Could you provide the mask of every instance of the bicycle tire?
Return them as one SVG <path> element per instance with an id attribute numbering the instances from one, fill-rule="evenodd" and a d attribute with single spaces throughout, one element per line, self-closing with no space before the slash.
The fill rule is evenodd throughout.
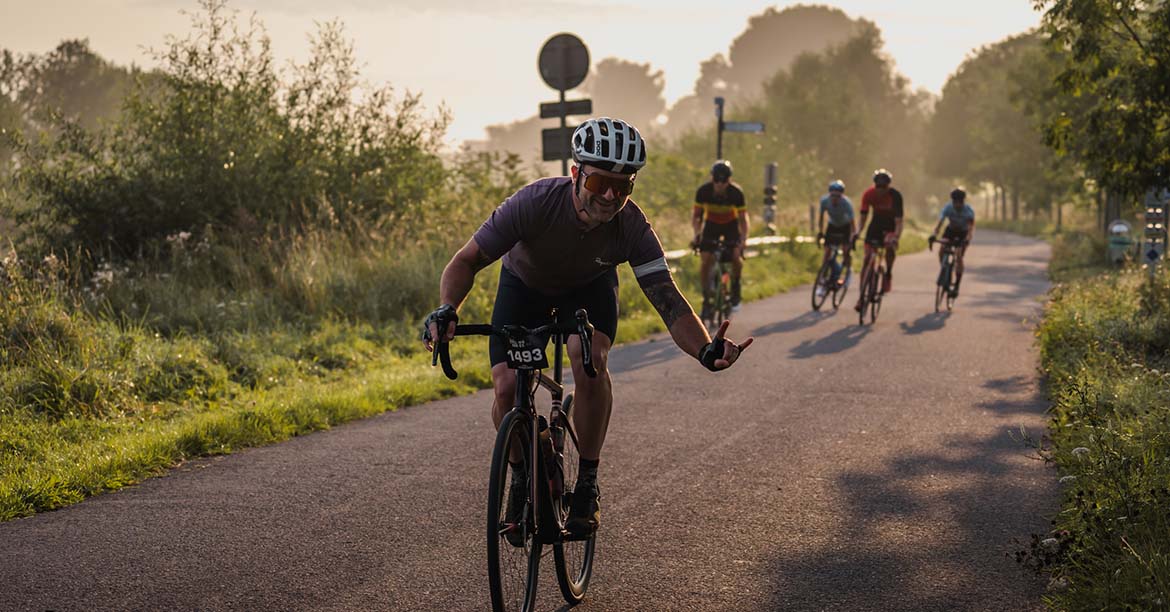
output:
<path id="1" fill-rule="evenodd" d="M 939 278 L 936 282 L 936 289 L 934 306 L 934 310 L 936 313 L 940 312 L 942 307 L 944 294 L 947 293 L 948 289 L 946 282 L 947 274 L 947 263 L 944 261 L 940 270 Z"/>
<path id="2" fill-rule="evenodd" d="M 865 326 L 865 318 L 869 304 L 870 288 L 873 284 L 873 272 L 871 267 L 866 267 L 863 271 L 861 284 L 859 289 L 860 293 L 859 298 L 860 307 L 859 312 L 859 325 Z"/>
<path id="3" fill-rule="evenodd" d="M 851 269 L 845 268 L 842 273 L 844 276 L 844 282 L 833 290 L 832 305 L 834 309 L 838 309 L 841 304 L 844 303 L 844 299 L 849 287 L 851 278 Z"/>
<path id="4" fill-rule="evenodd" d="M 882 296 L 882 287 L 884 280 L 884 269 L 879 265 L 875 270 L 873 276 L 873 281 L 870 287 L 870 297 L 869 301 L 870 309 L 870 324 L 875 324 L 880 311 Z"/>
<path id="5" fill-rule="evenodd" d="M 542 544 L 535 530 L 531 501 L 527 504 L 522 529 L 524 545 L 518 548 L 508 542 L 502 528 L 510 480 L 512 476 L 508 458 L 513 448 L 519 446 L 525 464 L 524 472 L 530 480 L 537 477 L 530 456 L 529 416 L 515 409 L 506 415 L 500 424 L 492 457 L 489 487 L 487 521 L 487 539 L 489 588 L 493 612 L 531 612 L 535 607 Z M 519 563 L 524 560 L 523 593 L 519 592 Z M 528 492 L 531 496 L 531 487 L 527 487 Z"/>
<path id="6" fill-rule="evenodd" d="M 566 602 L 572 605 L 579 603 L 583 600 L 591 577 L 596 541 L 596 532 L 586 540 L 564 541 L 554 544 L 554 555 L 557 572 L 557 577 L 561 592 Z M 559 518 L 561 524 L 566 519 L 571 500 L 571 490 L 575 487 L 579 460 L 579 454 L 574 436 L 570 434 L 564 437 L 562 455 L 565 490 L 560 506 L 562 514 Z M 573 396 L 571 392 L 563 400 L 562 411 L 569 417 L 570 429 L 565 432 L 571 431 L 571 421 Z"/>
<path id="7" fill-rule="evenodd" d="M 831 279 L 831 275 L 832 265 L 830 260 L 826 258 L 817 275 L 812 288 L 811 304 L 814 311 L 819 311 L 826 299 L 829 291 L 829 283 Z M 821 293 L 818 299 L 818 289 L 821 289 Z"/>
<path id="8" fill-rule="evenodd" d="M 956 298 L 954 294 L 955 280 L 954 281 L 955 272 L 953 264 L 948 266 L 947 286 L 946 297 L 946 307 L 948 312 L 953 310 L 954 303 Z"/>

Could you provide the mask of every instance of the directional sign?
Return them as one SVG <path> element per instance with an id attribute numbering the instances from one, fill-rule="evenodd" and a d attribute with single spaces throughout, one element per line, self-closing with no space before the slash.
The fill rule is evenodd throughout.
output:
<path id="1" fill-rule="evenodd" d="M 550 161 L 565 160 L 571 157 L 570 145 L 572 136 L 575 126 L 568 126 L 563 128 L 550 128 L 542 129 L 541 133 L 542 139 L 542 157 L 543 161 Z"/>
<path id="2" fill-rule="evenodd" d="M 559 118 L 563 116 L 592 114 L 592 99 L 581 99 L 562 102 L 549 102 L 540 104 L 540 118 Z"/>
<path id="3" fill-rule="evenodd" d="M 732 132 L 751 133 L 762 133 L 765 129 L 764 123 L 756 122 L 724 122 L 723 127 L 724 131 Z"/>

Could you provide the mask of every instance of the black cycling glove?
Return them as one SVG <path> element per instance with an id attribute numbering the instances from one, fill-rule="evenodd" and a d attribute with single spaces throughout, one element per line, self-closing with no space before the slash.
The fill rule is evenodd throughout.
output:
<path id="1" fill-rule="evenodd" d="M 435 341 L 430 337 L 429 328 L 431 323 L 435 323 L 440 335 L 444 334 L 449 324 L 453 322 L 457 323 L 459 318 L 454 307 L 449 304 L 443 304 L 428 315 L 424 320 L 423 324 L 422 339 L 429 341 Z"/>
<path id="2" fill-rule="evenodd" d="M 709 370 L 713 372 L 717 371 L 722 368 L 715 368 L 715 360 L 723 358 L 726 340 L 722 339 L 716 339 L 705 345 L 701 350 L 698 358 L 701 364 Z"/>

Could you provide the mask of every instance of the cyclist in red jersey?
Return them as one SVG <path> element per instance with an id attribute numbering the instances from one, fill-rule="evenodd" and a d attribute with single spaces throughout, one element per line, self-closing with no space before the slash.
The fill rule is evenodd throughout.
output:
<path id="1" fill-rule="evenodd" d="M 868 266 L 877 248 L 884 244 L 886 248 L 887 265 L 881 292 L 886 293 L 892 289 L 892 272 L 896 255 L 896 250 L 903 228 L 903 195 L 891 186 L 892 174 L 883 168 L 874 172 L 874 186 L 863 193 L 860 214 L 860 228 L 865 231 L 867 219 L 871 209 L 874 216 L 865 234 L 865 261 L 864 266 Z M 860 296 L 854 310 L 861 310 Z"/>

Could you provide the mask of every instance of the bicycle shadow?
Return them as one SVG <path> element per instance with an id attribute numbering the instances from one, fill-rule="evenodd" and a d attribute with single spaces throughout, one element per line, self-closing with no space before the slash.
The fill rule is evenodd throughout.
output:
<path id="1" fill-rule="evenodd" d="M 841 530 L 813 549 L 780 554 L 769 561 L 768 574 L 775 577 L 770 609 L 817 610 L 828 609 L 945 610 L 1023 609 L 1039 599 L 1043 581 L 1019 569 L 1009 555 L 1019 547 L 1012 539 L 1026 540 L 1029 531 L 1043 529 L 1042 514 L 1051 507 L 1057 493 L 1052 478 L 1043 478 L 1041 485 L 1030 479 L 1014 477 L 1026 448 L 1003 429 L 985 436 L 952 436 L 936 451 L 920 451 L 888 457 L 885 461 L 839 474 L 832 489 L 843 496 L 840 507 L 849 509 Z M 993 592 L 997 601 L 987 601 L 987 592 Z M 978 583 L 961 577 L 979 577 Z"/>
<path id="2" fill-rule="evenodd" d="M 922 316 L 910 323 L 900 321 L 899 325 L 903 332 L 908 335 L 917 335 L 928 332 L 942 329 L 945 325 L 947 320 L 951 314 L 950 312 L 933 312 Z"/>
<path id="3" fill-rule="evenodd" d="M 806 359 L 822 355 L 827 355 L 839 353 L 854 347 L 873 330 L 871 326 L 848 325 L 827 336 L 812 341 L 806 340 L 789 350 L 792 357 L 798 359 Z"/>
<path id="4" fill-rule="evenodd" d="M 796 317 L 783 321 L 779 321 L 759 327 L 751 332 L 751 336 L 756 337 L 760 337 L 774 334 L 791 332 L 810 327 L 824 320 L 832 317 L 836 314 L 836 310 L 830 308 L 829 310 L 815 311 L 807 311 Z"/>

